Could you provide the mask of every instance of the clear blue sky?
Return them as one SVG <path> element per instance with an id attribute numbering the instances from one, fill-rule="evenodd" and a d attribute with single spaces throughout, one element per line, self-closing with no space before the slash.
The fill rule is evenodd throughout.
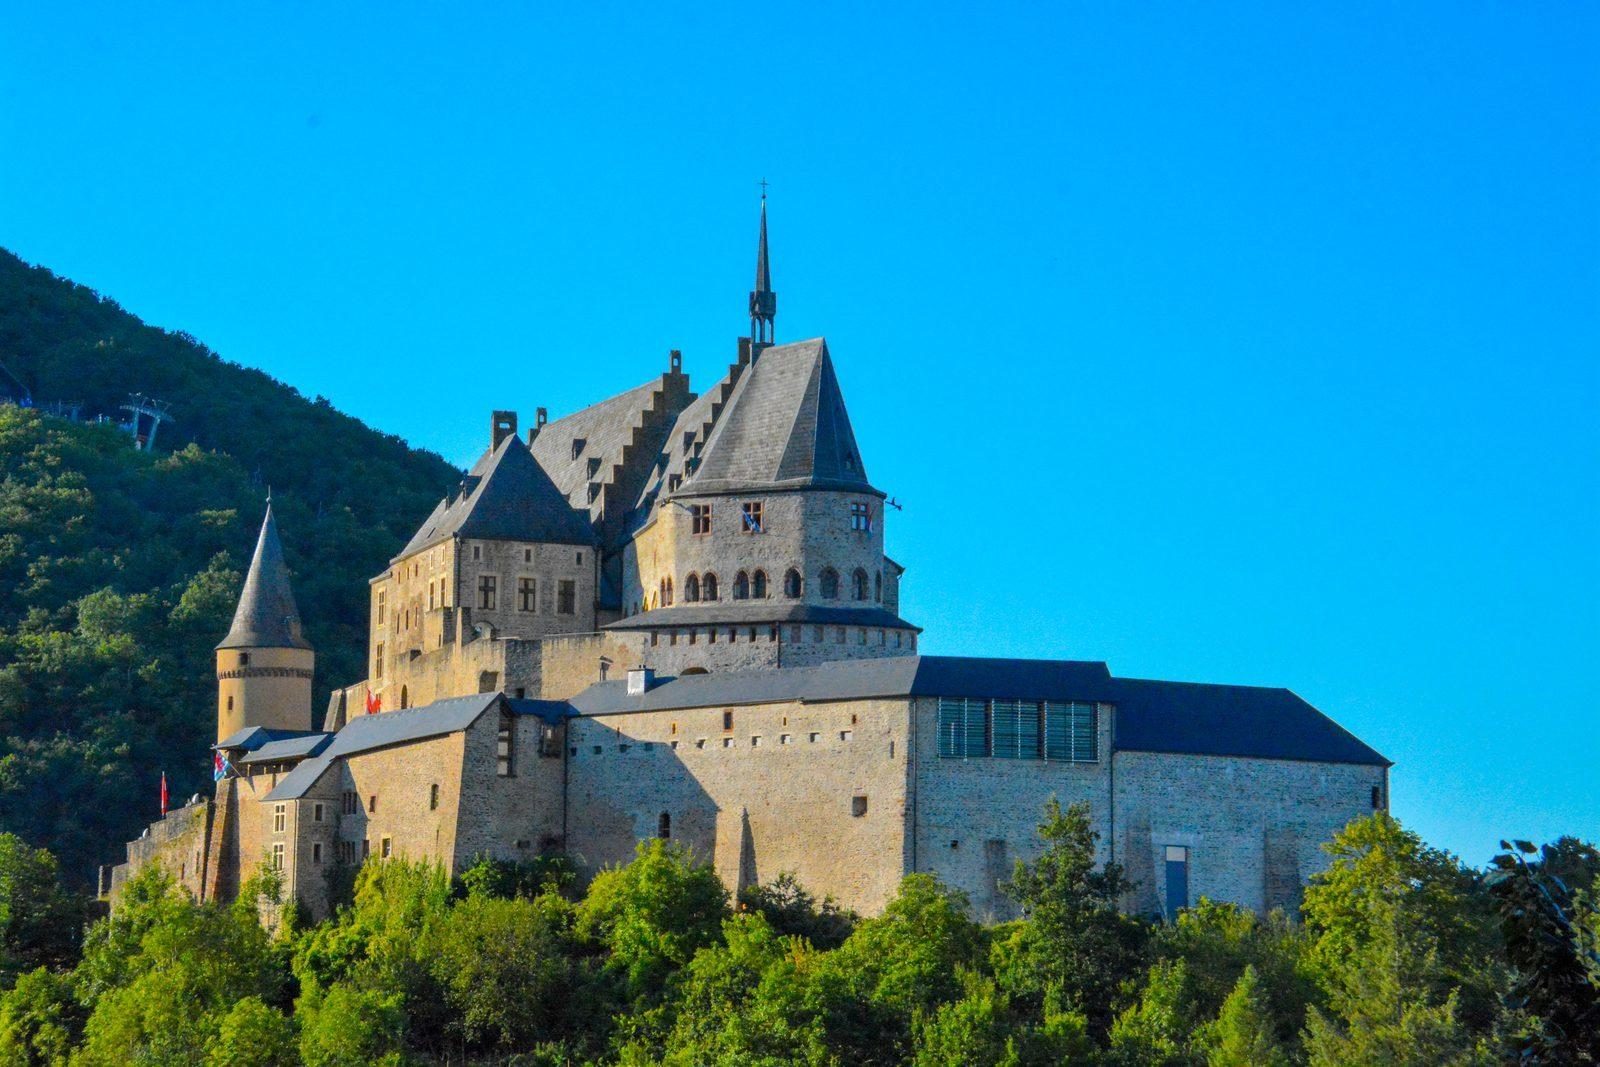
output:
<path id="1" fill-rule="evenodd" d="M 779 339 L 828 336 L 873 481 L 907 504 L 887 525 L 891 553 L 908 566 L 904 613 L 927 628 L 927 652 L 1106 659 L 1122 675 L 1290 686 L 1395 760 L 1394 810 L 1432 841 L 1482 863 L 1502 836 L 1600 835 L 1600 30 L 1600 7 L 1470 3 L 1348 5 L 504 5 L 38 5 L 10 10 L 0 35 L 0 243 L 383 428 L 465 464 L 483 444 L 491 407 L 569 411 L 658 374 L 676 346 L 701 389 L 732 359 L 752 270 L 757 179 L 769 178 Z"/>

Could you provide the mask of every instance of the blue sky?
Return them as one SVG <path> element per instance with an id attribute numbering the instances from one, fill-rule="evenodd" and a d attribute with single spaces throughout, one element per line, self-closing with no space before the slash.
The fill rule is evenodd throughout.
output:
<path id="1" fill-rule="evenodd" d="M 752 269 L 757 179 L 768 177 L 779 339 L 828 336 L 872 479 L 907 505 L 888 519 L 889 551 L 908 567 L 904 614 L 927 628 L 926 652 L 1106 659 L 1120 675 L 1290 686 L 1393 759 L 1395 813 L 1430 840 L 1482 863 L 1502 836 L 1600 835 L 1600 69 L 1600 9 L 1587 5 L 1058 5 L 473 5 L 33 5 L 10 12 L 0 39 L 0 244 L 372 423 L 465 464 L 483 444 L 491 407 L 569 411 L 658 374 L 676 347 L 701 389 L 732 359 Z"/>

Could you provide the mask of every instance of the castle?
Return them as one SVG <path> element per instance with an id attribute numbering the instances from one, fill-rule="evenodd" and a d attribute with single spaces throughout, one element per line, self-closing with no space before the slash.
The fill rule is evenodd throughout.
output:
<path id="1" fill-rule="evenodd" d="M 764 197 L 749 331 L 720 381 L 697 395 L 674 351 L 665 374 L 554 422 L 540 409 L 524 440 L 514 411 L 494 411 L 486 451 L 370 585 L 369 678 L 332 693 L 318 730 L 312 720 L 314 651 L 304 637 L 269 503 L 231 630 L 217 647 L 216 794 L 170 812 L 132 843 L 108 881 L 112 902 L 134 870 L 158 862 L 199 899 L 227 899 L 265 861 L 313 917 L 328 913 L 334 873 L 394 855 L 436 861 L 453 874 L 483 854 L 512 860 L 565 851 L 586 873 L 629 859 L 641 838 L 671 838 L 711 862 L 731 890 L 791 873 L 810 890 L 868 914 L 883 908 L 904 874 L 924 870 L 966 893 L 982 918 L 1012 914 L 997 885 L 1039 847 L 1035 830 L 1047 798 L 1088 803 L 1103 859 L 1124 864 L 1134 883 L 1126 908 L 1169 915 L 1203 895 L 1259 909 L 1294 905 L 1304 881 L 1327 861 L 1318 847 L 1354 817 L 1388 806 L 1388 761 L 1288 690 L 1117 678 L 1104 663 L 920 656 L 918 628 L 899 614 L 902 567 L 885 554 L 886 496 L 869 481 L 825 340 L 776 343 Z"/>

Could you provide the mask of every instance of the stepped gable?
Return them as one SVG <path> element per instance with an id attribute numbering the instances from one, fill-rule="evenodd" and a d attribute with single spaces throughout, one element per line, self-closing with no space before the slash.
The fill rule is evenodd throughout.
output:
<path id="1" fill-rule="evenodd" d="M 693 400 L 687 377 L 675 368 L 642 385 L 540 427 L 530 447 L 535 458 L 574 508 L 585 509 L 593 523 L 599 524 L 613 508 L 630 509 L 666 440 L 667 433 L 684 408 Z"/>
<path id="2" fill-rule="evenodd" d="M 735 386 L 727 409 L 710 435 L 696 473 L 684 486 L 686 494 L 732 492 L 760 488 L 818 488 L 879 493 L 868 481 L 825 340 L 815 339 L 764 348 Z"/>
<path id="3" fill-rule="evenodd" d="M 530 451 L 513 433 L 503 438 L 498 446 L 484 453 L 465 478 L 457 494 L 442 501 L 395 559 L 401 559 L 452 537 L 562 544 L 593 545 L 596 539 L 583 511 L 571 507 Z"/>
<path id="4" fill-rule="evenodd" d="M 311 649 L 303 635 L 301 621 L 289 581 L 289 576 L 269 499 L 257 543 L 229 632 L 217 648 L 278 648 Z"/>
<path id="5" fill-rule="evenodd" d="M 638 498 L 634 502 L 630 532 L 635 532 L 653 520 L 666 499 L 674 492 L 671 488 L 674 478 L 687 479 L 699 463 L 711 433 L 725 410 L 737 384 L 748 365 L 748 360 L 742 360 L 730 365 L 725 377 L 712 388 L 692 401 L 682 412 L 670 430 L 656 464 L 643 482 Z"/>

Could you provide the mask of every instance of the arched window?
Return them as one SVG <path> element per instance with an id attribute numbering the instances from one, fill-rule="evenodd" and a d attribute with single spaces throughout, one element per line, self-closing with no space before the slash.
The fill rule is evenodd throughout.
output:
<path id="1" fill-rule="evenodd" d="M 740 571 L 736 576 L 734 583 L 733 594 L 733 599 L 738 600 L 744 600 L 749 598 L 750 592 L 750 584 L 749 577 L 746 572 Z"/>
<path id="2" fill-rule="evenodd" d="M 758 599 L 762 599 L 768 597 L 768 580 L 764 570 L 757 570 L 754 572 L 752 580 L 752 596 Z"/>
<path id="3" fill-rule="evenodd" d="M 852 591 L 854 599 L 858 601 L 866 601 L 868 594 L 868 576 L 866 570 L 857 567 L 852 576 Z"/>
<path id="4" fill-rule="evenodd" d="M 837 599 L 839 595 L 839 575 L 833 568 L 829 567 L 823 569 L 820 575 L 820 593 L 823 599 Z"/>
<path id="5" fill-rule="evenodd" d="M 785 573 L 783 589 L 785 597 L 792 599 L 799 599 L 803 592 L 803 582 L 799 573 L 795 568 L 791 568 Z"/>
<path id="6" fill-rule="evenodd" d="M 701 595 L 701 585 L 699 577 L 695 574 L 691 573 L 686 579 L 685 586 L 685 600 L 690 603 L 699 602 Z"/>
<path id="7" fill-rule="evenodd" d="M 718 583 L 715 574 L 711 572 L 707 572 L 702 579 L 702 598 L 706 601 L 714 601 L 718 600 Z"/>
<path id="8" fill-rule="evenodd" d="M 874 599 L 878 602 L 882 602 L 882 571 L 876 571 L 874 578 Z"/>
<path id="9" fill-rule="evenodd" d="M 669 839 L 671 835 L 671 821 L 669 812 L 661 812 L 658 818 L 658 831 L 657 836 L 661 839 Z"/>

